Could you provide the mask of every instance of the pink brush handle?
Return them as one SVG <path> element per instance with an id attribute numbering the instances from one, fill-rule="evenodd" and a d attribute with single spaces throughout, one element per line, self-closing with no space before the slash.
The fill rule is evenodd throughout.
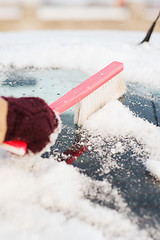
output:
<path id="1" fill-rule="evenodd" d="M 48 106 L 52 109 L 52 110 L 57 112 L 59 115 L 79 102 L 104 84 L 114 77 L 123 70 L 123 63 L 117 62 L 113 62 L 100 71 L 83 82 L 76 87 L 71 90 L 63 96 Z"/>

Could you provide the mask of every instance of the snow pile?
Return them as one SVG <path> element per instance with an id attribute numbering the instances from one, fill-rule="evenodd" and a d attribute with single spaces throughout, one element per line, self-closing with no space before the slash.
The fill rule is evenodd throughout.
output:
<path id="1" fill-rule="evenodd" d="M 0 221 L 1 225 L 0 234 L 1 239 L 16 239 L 33 239 L 37 236 L 40 240 L 47 236 L 47 239 L 76 239 L 88 238 L 97 239 L 117 239 L 121 238 L 126 239 L 139 239 L 139 235 L 143 239 L 150 239 L 144 231 L 140 231 L 137 226 L 130 221 L 125 215 L 114 210 L 91 204 L 84 196 L 89 190 L 92 195 L 92 185 L 106 194 L 108 198 L 114 199 L 120 207 L 121 211 L 126 210 L 126 205 L 115 190 L 114 192 L 108 182 L 96 182 L 82 175 L 74 168 L 63 163 L 58 163 L 52 158 L 48 159 L 35 158 L 23 159 L 11 158 L 7 161 L 4 159 L 0 161 L 0 179 L 1 183 L 0 202 Z"/>
<path id="2" fill-rule="evenodd" d="M 97 112 L 88 119 L 85 123 L 83 127 L 90 130 L 94 135 L 99 135 L 106 139 L 109 135 L 117 137 L 117 139 L 121 137 L 135 138 L 139 142 L 142 144 L 145 152 L 149 153 L 149 158 L 147 161 L 147 169 L 156 177 L 160 178 L 160 151 L 159 147 L 160 139 L 160 128 L 154 125 L 143 119 L 136 117 L 129 109 L 124 106 L 119 101 L 115 101 L 108 104 L 102 109 Z"/>
<path id="3" fill-rule="evenodd" d="M 1 42 L 0 43 L 0 50 L 1 52 L 0 57 L 1 69 L 8 66 L 22 67 L 31 66 L 43 68 L 48 67 L 75 69 L 83 71 L 90 75 L 93 74 L 104 67 L 111 62 L 116 60 L 125 63 L 125 70 L 123 73 L 124 80 L 127 82 L 139 82 L 159 89 L 159 75 L 160 73 L 159 66 L 155 63 L 160 61 L 159 51 L 160 47 L 159 38 L 158 34 L 153 35 L 153 41 L 152 45 L 146 44 L 142 46 L 136 45 L 144 38 L 144 33 L 139 32 L 93 31 L 56 31 L 34 32 L 11 33 L 0 33 Z"/>
<path id="4" fill-rule="evenodd" d="M 99 182 L 91 179 L 79 173 L 78 169 L 74 168 L 63 163 L 57 163 L 53 156 L 48 159 L 43 159 L 37 156 L 20 159 L 7 156 L 1 151 L 0 168 L 0 180 L 1 184 L 0 201 L 0 238 L 5 240 L 14 239 L 86 239 L 110 239 L 114 240 L 123 239 L 123 240 L 150 239 L 147 232 L 139 229 L 136 222 L 132 221 L 132 217 L 128 218 L 130 212 L 119 193 L 117 189 L 112 189 L 112 186 L 106 181 Z M 160 47 L 159 34 L 155 34 L 152 40 L 152 44 L 136 45 L 144 38 L 144 33 L 136 32 L 92 31 L 43 31 L 41 32 L 7 33 L 0 33 L 0 66 L 1 74 L 12 66 L 19 68 L 25 68 L 30 66 L 38 68 L 59 68 L 79 70 L 89 75 L 93 74 L 104 67 L 111 62 L 116 60 L 124 63 L 125 69 L 122 75 L 126 83 L 139 83 L 145 86 L 150 87 L 159 91 L 160 89 L 159 77 L 160 73 L 159 67 L 160 57 L 159 51 Z M 109 104 L 95 114 L 85 123 L 84 127 L 92 131 L 95 136 L 101 135 L 104 138 L 109 135 L 113 137 L 126 136 L 133 137 L 138 141 L 143 144 L 144 149 L 148 154 L 147 168 L 155 175 L 160 178 L 160 152 L 158 144 L 160 143 L 160 131 L 158 127 L 146 121 L 135 116 L 129 109 L 124 106 L 120 102 L 116 101 Z M 115 206 L 119 211 L 91 203 L 86 196 L 96 194 L 104 199 L 113 200 Z M 123 151 L 123 147 L 119 141 L 112 150 L 113 154 L 119 151 Z"/>

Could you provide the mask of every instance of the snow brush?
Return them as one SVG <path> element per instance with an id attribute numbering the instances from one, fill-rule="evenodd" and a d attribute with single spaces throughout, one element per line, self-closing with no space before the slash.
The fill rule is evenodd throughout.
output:
<path id="1" fill-rule="evenodd" d="M 122 96 L 126 92 L 126 87 L 124 83 L 119 74 L 123 69 L 123 63 L 117 62 L 115 61 L 110 64 L 77 86 L 68 92 L 53 103 L 48 106 L 52 111 L 58 115 L 60 115 L 67 110 L 76 104 L 75 112 L 74 123 L 78 125 L 78 126 L 82 126 L 85 120 L 89 118 L 93 113 L 97 111 L 110 101 L 115 100 Z M 12 153 L 22 156 L 27 152 L 28 142 L 19 140 L 13 140 L 16 138 L 12 138 L 8 140 L 10 141 L 6 141 L 1 144 L 1 147 Z"/>

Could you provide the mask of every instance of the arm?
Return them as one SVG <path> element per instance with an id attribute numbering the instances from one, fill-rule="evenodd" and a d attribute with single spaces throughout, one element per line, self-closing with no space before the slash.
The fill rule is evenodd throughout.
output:
<path id="1" fill-rule="evenodd" d="M 7 120 L 8 106 L 8 102 L 2 98 L 0 98 L 0 144 L 3 143 L 4 140 L 6 135 L 7 129 Z"/>

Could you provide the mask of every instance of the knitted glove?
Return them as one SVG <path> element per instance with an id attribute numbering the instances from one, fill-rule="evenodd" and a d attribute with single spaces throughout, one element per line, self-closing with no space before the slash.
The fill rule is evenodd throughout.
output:
<path id="1" fill-rule="evenodd" d="M 59 132 L 60 119 L 56 115 L 49 107 L 45 101 L 39 98 L 35 97 L 23 97 L 19 98 L 9 97 L 2 97 L 8 104 L 7 125 L 7 129 L 5 137 L 5 141 L 14 140 L 21 140 L 26 142 L 28 146 L 28 150 L 34 153 L 40 152 L 50 141 L 51 136 L 55 135 L 55 140 Z"/>

